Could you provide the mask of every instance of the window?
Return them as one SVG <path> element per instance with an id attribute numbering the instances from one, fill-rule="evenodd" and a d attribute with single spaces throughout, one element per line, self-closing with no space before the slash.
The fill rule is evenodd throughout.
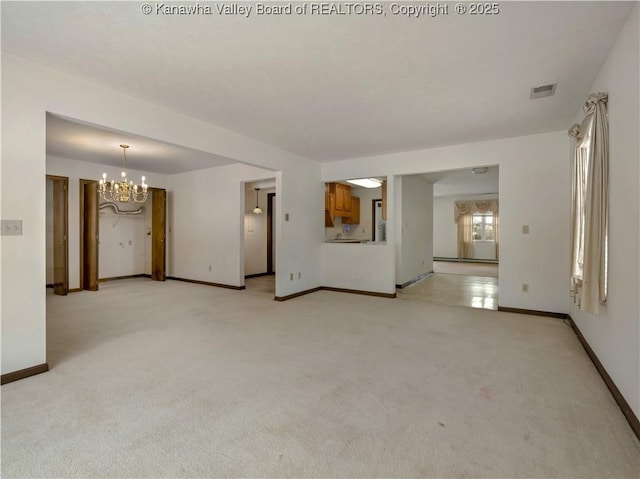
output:
<path id="1" fill-rule="evenodd" d="M 492 212 L 487 214 L 473 214 L 473 241 L 495 241 L 493 220 L 493 216 Z"/>

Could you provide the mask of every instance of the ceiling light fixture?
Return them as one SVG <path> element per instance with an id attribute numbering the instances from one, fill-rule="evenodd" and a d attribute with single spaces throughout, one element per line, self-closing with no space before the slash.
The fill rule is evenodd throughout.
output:
<path id="1" fill-rule="evenodd" d="M 361 178 L 363 179 L 359 179 L 345 180 L 349 183 L 366 188 L 377 188 L 381 186 L 382 182 L 382 181 L 372 178 Z"/>
<path id="2" fill-rule="evenodd" d="M 477 175 L 480 174 L 484 174 L 488 171 L 488 167 L 475 167 L 477 168 L 472 168 L 472 173 Z"/>
<path id="3" fill-rule="evenodd" d="M 119 146 L 123 149 L 124 161 L 124 167 L 121 175 L 121 179 L 118 183 L 114 180 L 108 181 L 106 173 L 103 173 L 102 178 L 99 182 L 99 186 L 98 190 L 100 195 L 104 200 L 112 202 L 115 201 L 126 203 L 131 202 L 142 203 L 146 201 L 147 197 L 147 189 L 148 185 L 145 182 L 145 176 L 142 176 L 142 184 L 139 185 L 127 180 L 127 163 L 126 150 L 130 145 L 122 144 Z"/>
<path id="4" fill-rule="evenodd" d="M 256 191 L 256 206 L 253 210 L 253 213 L 256 214 L 262 214 L 262 210 L 259 205 L 259 199 L 258 195 L 259 195 L 260 188 L 254 188 Z"/>

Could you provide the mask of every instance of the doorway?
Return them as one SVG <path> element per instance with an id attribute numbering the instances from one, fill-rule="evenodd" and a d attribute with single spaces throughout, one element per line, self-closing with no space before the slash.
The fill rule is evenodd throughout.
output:
<path id="1" fill-rule="evenodd" d="M 98 183 L 93 180 L 86 180 L 80 179 L 80 289 L 98 292 L 99 286 L 99 245 L 100 241 L 99 228 L 99 208 Z M 157 281 L 166 281 L 166 190 L 159 188 L 149 188 L 150 196 L 152 201 L 151 212 L 151 279 Z"/>
<path id="2" fill-rule="evenodd" d="M 245 289 L 249 291 L 275 295 L 276 253 L 276 195 L 275 178 L 242 183 L 244 199 L 244 208 L 243 212 L 244 224 L 243 234 L 244 254 L 242 274 Z"/>
<path id="3" fill-rule="evenodd" d="M 47 285 L 52 287 L 55 295 L 68 295 L 69 285 L 69 263 L 68 258 L 69 254 L 68 239 L 68 177 L 46 175 L 47 205 L 46 213 L 47 217 Z"/>
<path id="4" fill-rule="evenodd" d="M 374 242 L 386 242 L 386 229 L 387 227 L 385 218 L 383 218 L 383 203 L 382 199 L 373 199 L 372 202 L 372 236 L 371 240 Z"/>
<path id="5" fill-rule="evenodd" d="M 404 198 L 412 198 L 412 193 L 418 180 L 427 181 L 432 184 L 432 191 L 428 198 L 424 198 L 421 208 L 430 210 L 430 227 L 426 240 L 432 244 L 432 271 L 427 270 L 422 278 L 398 290 L 399 297 L 419 299 L 451 305 L 465 306 L 475 308 L 497 310 L 499 294 L 499 170 L 498 166 L 486 166 L 407 176 L 403 177 L 403 214 L 410 214 L 415 211 L 416 206 Z"/>

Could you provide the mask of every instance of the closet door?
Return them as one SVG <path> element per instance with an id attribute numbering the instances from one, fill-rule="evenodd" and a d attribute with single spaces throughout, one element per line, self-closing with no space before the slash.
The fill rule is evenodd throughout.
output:
<path id="1" fill-rule="evenodd" d="M 161 281 L 166 281 L 166 190 L 153 188 L 152 191 L 152 280 Z"/>
<path id="2" fill-rule="evenodd" d="M 53 284 L 54 294 L 61 295 L 66 295 L 68 292 L 68 198 L 68 178 L 62 177 L 46 176 L 52 183 L 53 193 Z"/>
<path id="3" fill-rule="evenodd" d="M 98 182 L 89 180 L 80 180 L 81 198 L 81 218 L 82 222 L 81 235 L 81 243 L 82 247 L 81 256 L 81 286 L 83 290 L 98 291 L 99 231 L 98 202 Z"/>

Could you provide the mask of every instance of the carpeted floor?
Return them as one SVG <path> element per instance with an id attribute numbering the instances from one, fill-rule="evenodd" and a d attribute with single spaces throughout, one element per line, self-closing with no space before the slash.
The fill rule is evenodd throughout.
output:
<path id="1" fill-rule="evenodd" d="M 508 477 L 639 477 L 640 445 L 571 329 L 560 320 L 457 307 L 410 300 L 396 300 L 322 291 L 278 304 L 264 291 L 236 291 L 171 281 L 161 283 L 140 279 L 103 283 L 99 293 L 84 292 L 46 299 L 50 372 L 2 386 L 2 477 Z"/>

